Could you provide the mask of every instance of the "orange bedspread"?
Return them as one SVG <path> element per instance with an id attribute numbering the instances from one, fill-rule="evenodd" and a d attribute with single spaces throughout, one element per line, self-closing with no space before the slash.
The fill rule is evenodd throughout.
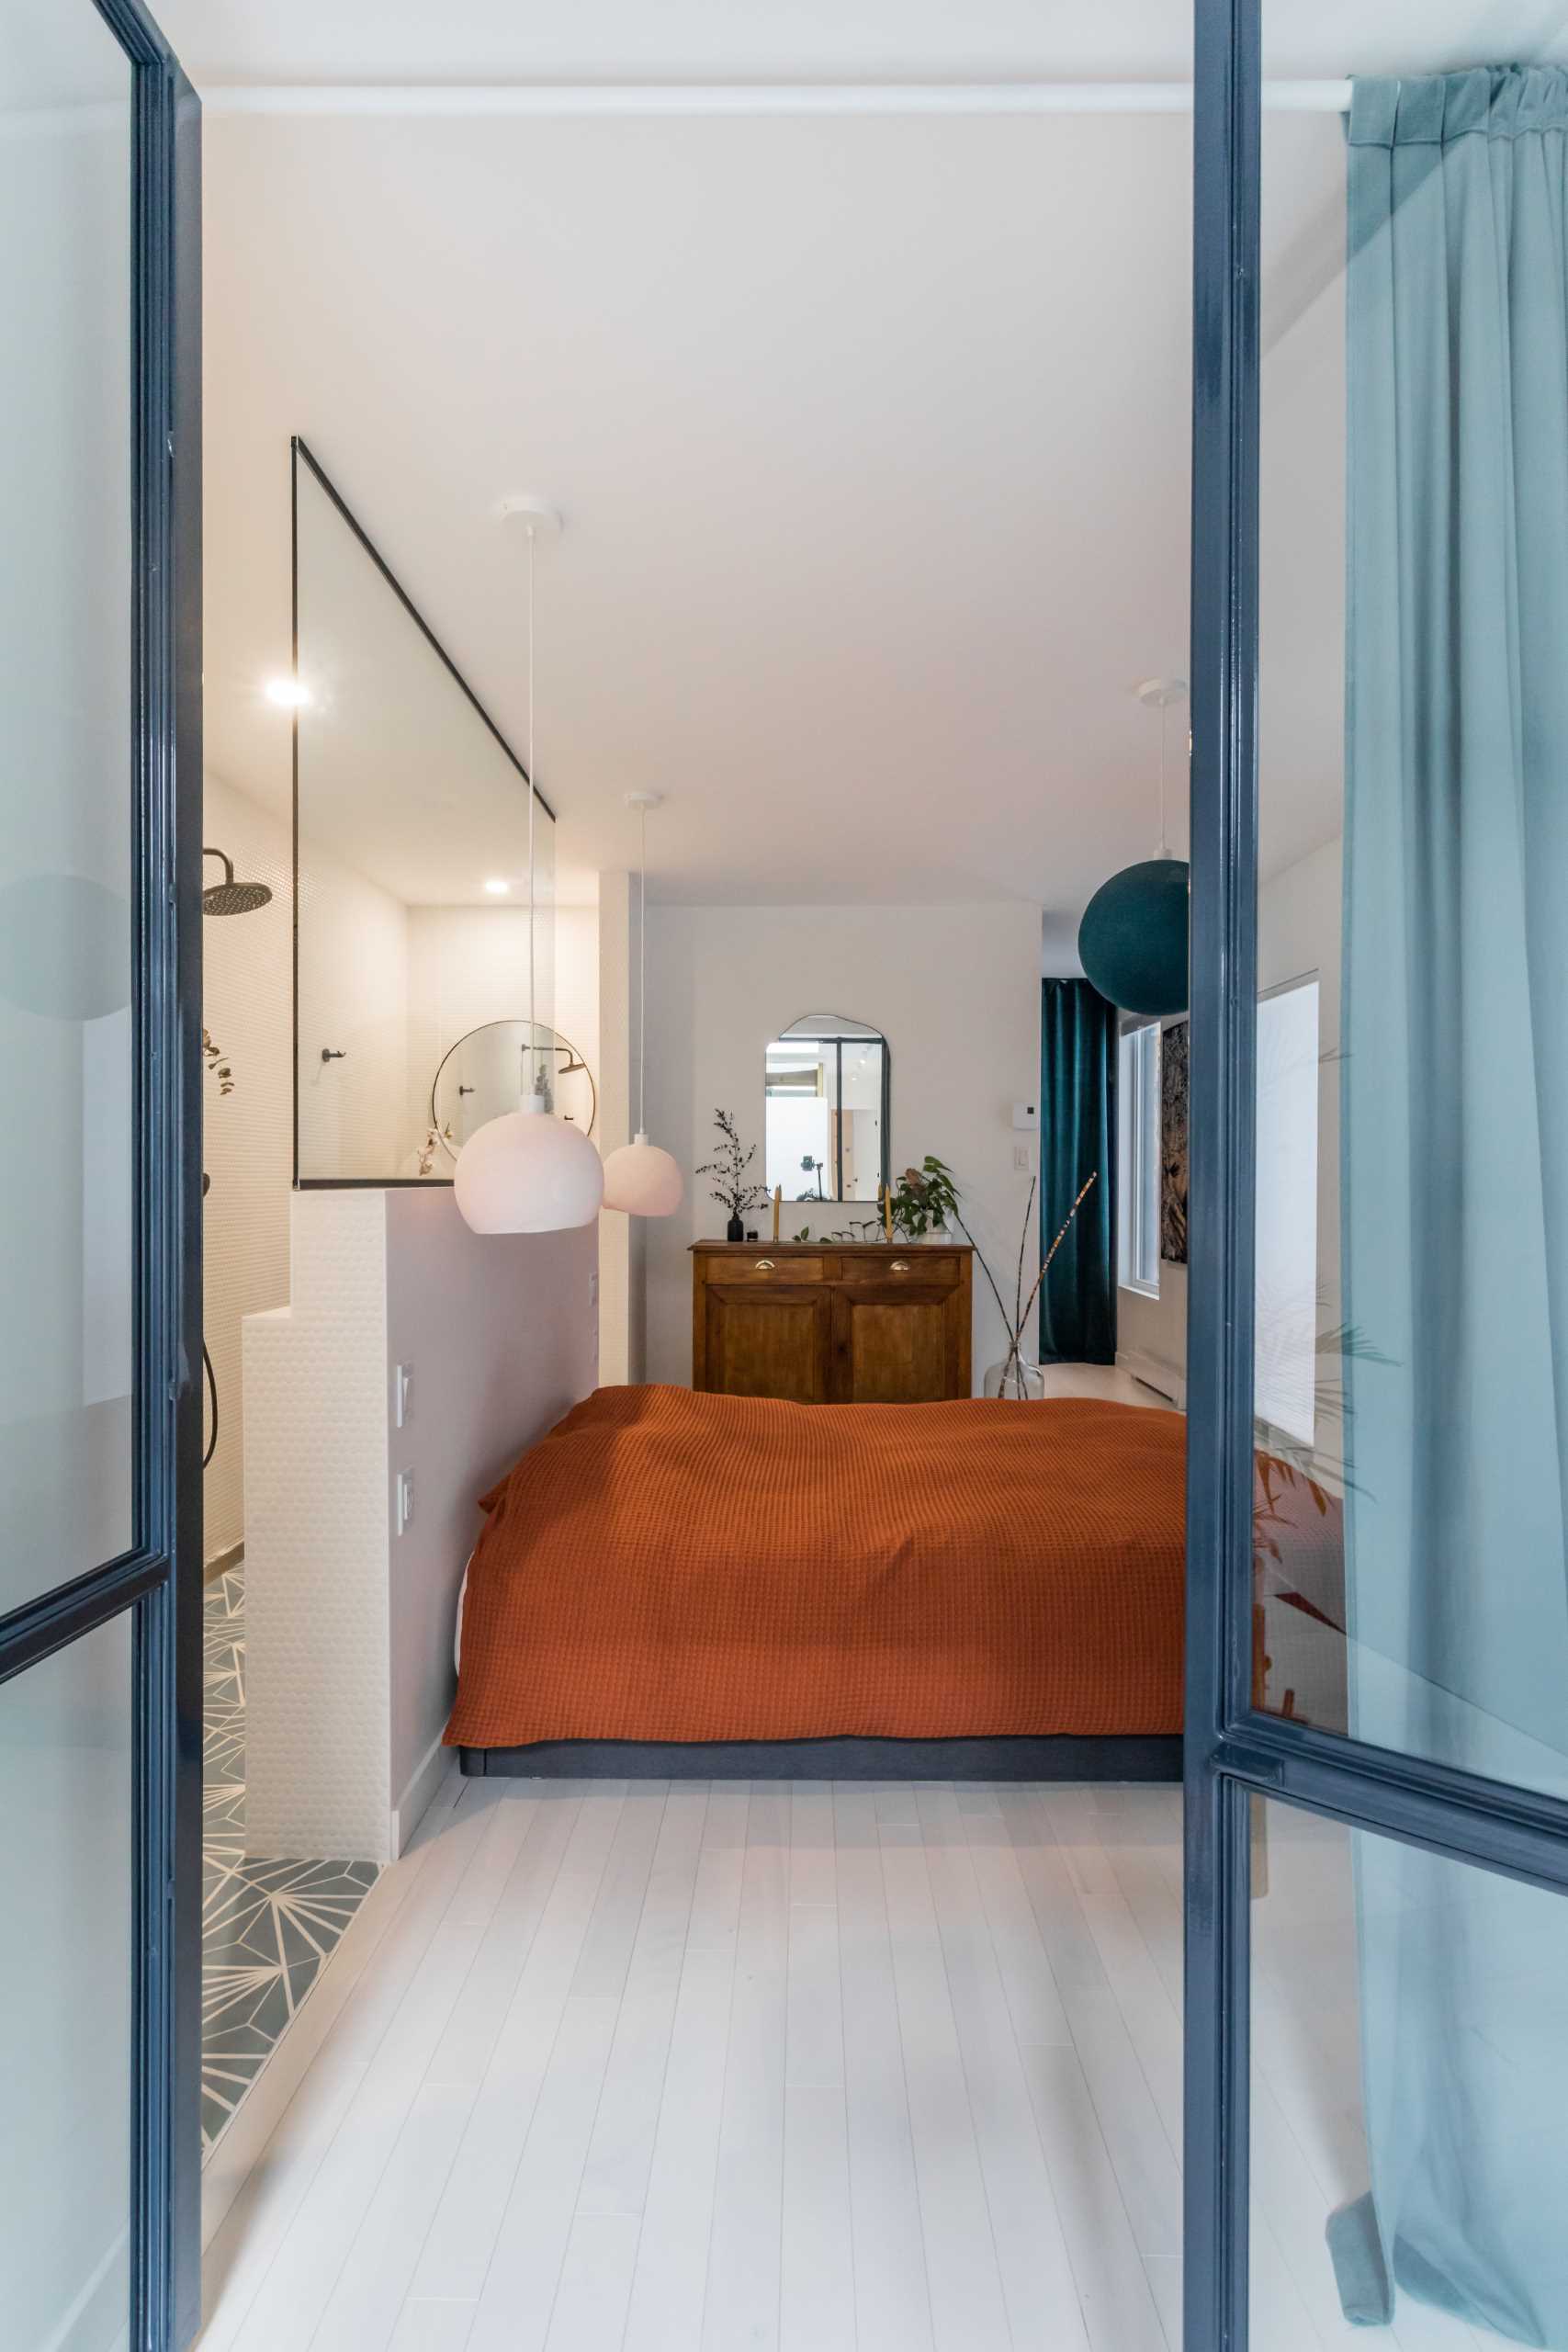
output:
<path id="1" fill-rule="evenodd" d="M 459 1690 L 446 1740 L 485 1748 L 577 1737 L 676 1741 L 862 1736 L 942 1737 L 995 1735 L 1175 1733 L 1182 1726 L 1183 1424 L 1175 1413 L 1095 1401 L 807 1407 L 647 1386 L 601 1389 L 573 1409 L 483 1501 L 490 1515 L 468 1576 Z"/>

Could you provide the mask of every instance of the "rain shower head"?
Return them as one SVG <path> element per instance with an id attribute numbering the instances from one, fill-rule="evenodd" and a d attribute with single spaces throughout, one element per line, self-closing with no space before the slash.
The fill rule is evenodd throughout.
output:
<path id="1" fill-rule="evenodd" d="M 203 849 L 203 857 L 217 857 L 224 867 L 224 880 L 202 891 L 203 913 L 213 916 L 237 915 L 260 909 L 271 901 L 273 893 L 269 886 L 259 882 L 236 882 L 232 862 L 224 853 L 210 847 Z"/>

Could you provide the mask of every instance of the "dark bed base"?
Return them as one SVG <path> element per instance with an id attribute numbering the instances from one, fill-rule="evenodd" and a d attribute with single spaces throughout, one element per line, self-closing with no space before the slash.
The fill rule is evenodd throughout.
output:
<path id="1" fill-rule="evenodd" d="M 795 1740 L 669 1743 L 609 1740 L 563 1740 L 502 1748 L 458 1747 L 461 1772 L 470 1776 L 658 1779 L 822 1779 L 903 1781 L 1179 1781 L 1182 1776 L 1181 1736 L 1135 1735 L 1086 1736 L 1064 1736 L 924 1740 L 849 1736 Z"/>

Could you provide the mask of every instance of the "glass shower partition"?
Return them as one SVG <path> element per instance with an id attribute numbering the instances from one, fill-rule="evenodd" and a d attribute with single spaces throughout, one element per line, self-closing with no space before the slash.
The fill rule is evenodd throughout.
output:
<path id="1" fill-rule="evenodd" d="M 450 1182 L 460 1144 L 482 1119 L 513 1107 L 532 1077 L 572 1116 L 568 1062 L 553 1034 L 556 822 L 545 798 L 530 795 L 525 766 L 481 705 L 308 447 L 293 443 L 295 956 L 294 960 L 295 1181 L 304 1187 Z M 526 1029 L 531 994 L 536 1031 Z"/>

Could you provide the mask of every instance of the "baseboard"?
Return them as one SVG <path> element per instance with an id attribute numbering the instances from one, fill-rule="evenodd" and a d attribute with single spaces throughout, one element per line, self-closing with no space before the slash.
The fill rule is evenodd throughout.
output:
<path id="1" fill-rule="evenodd" d="M 449 1762 L 441 1734 L 437 1735 L 411 1777 L 391 1814 L 389 1849 L 393 1860 L 401 1855 L 429 1804 Z"/>
<path id="2" fill-rule="evenodd" d="M 244 1558 L 244 1544 L 243 1540 L 215 1555 L 204 1564 L 204 1583 L 210 1583 L 240 1565 Z"/>
<path id="3" fill-rule="evenodd" d="M 460 1769 L 465 1777 L 672 1779 L 1056 1781 L 1176 1781 L 1183 1775 L 1181 1735 L 1128 1734 L 1096 1736 L 1064 1735 L 917 1739 L 863 1736 L 667 1743 L 585 1739 L 549 1741 L 509 1748 L 459 1748 Z"/>
<path id="4" fill-rule="evenodd" d="M 1116 1365 L 1180 1411 L 1186 1411 L 1186 1382 L 1182 1372 L 1138 1350 L 1117 1350 Z"/>

